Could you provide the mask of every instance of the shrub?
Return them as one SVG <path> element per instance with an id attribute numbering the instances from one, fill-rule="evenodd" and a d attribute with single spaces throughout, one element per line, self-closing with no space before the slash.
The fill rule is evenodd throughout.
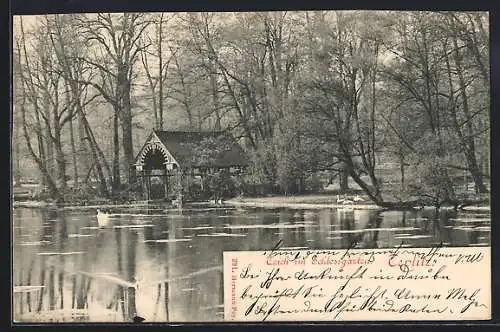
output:
<path id="1" fill-rule="evenodd" d="M 323 190 L 323 183 L 319 177 L 314 173 L 305 178 L 305 191 L 310 192 L 318 192 Z"/>
<path id="2" fill-rule="evenodd" d="M 185 200 L 190 201 L 194 201 L 205 200 L 209 198 L 209 196 L 207 190 L 203 190 L 201 185 L 198 183 L 190 183 L 189 187 L 185 189 L 184 194 L 184 196 Z"/>
<path id="3" fill-rule="evenodd" d="M 210 196 L 220 198 L 224 197 L 225 198 L 234 197 L 236 194 L 236 186 L 235 182 L 231 176 L 228 171 L 223 171 L 209 176 L 207 180 L 208 190 Z"/>

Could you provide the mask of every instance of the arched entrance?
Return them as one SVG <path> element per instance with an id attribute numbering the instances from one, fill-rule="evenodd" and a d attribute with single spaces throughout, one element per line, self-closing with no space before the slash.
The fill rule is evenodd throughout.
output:
<path id="1" fill-rule="evenodd" d="M 142 150 L 137 159 L 136 170 L 141 181 L 144 195 L 147 200 L 155 200 L 167 198 L 169 197 L 169 183 L 170 171 L 177 168 L 177 164 L 172 159 L 168 152 L 162 144 L 158 142 L 149 142 Z"/>

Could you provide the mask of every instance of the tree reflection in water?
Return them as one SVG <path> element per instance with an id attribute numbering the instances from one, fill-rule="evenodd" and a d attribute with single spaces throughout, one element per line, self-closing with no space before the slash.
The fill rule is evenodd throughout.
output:
<path id="1" fill-rule="evenodd" d="M 145 321 L 205 321 L 222 320 L 223 298 L 222 252 L 232 250 L 267 250 L 282 239 L 284 247 L 304 247 L 313 249 L 346 248 L 357 241 L 357 247 L 372 248 L 394 247 L 404 240 L 408 246 L 429 246 L 441 241 L 450 245 L 473 245 L 489 243 L 490 215 L 442 211 L 436 219 L 433 211 L 364 211 L 353 209 L 292 210 L 288 209 L 209 210 L 197 209 L 161 213 L 157 208 L 152 214 L 147 211 L 134 210 L 135 216 L 128 211 L 123 215 L 117 210 L 109 228 L 98 229 L 94 211 L 62 211 L 15 209 L 14 214 L 14 283 L 17 288 L 14 294 L 14 312 L 17 321 L 132 321 L 135 316 L 145 317 Z"/>

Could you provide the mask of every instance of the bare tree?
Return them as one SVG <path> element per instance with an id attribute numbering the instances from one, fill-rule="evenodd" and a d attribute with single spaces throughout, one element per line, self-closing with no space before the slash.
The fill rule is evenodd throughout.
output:
<path id="1" fill-rule="evenodd" d="M 163 130 L 164 122 L 164 111 L 165 101 L 167 96 L 166 91 L 166 84 L 170 63 L 176 51 L 169 47 L 167 36 L 165 31 L 172 16 L 166 16 L 165 12 L 152 16 L 153 26 L 152 36 L 146 35 L 142 40 L 142 45 L 152 45 L 148 48 L 144 47 L 140 53 L 143 66 L 147 79 L 147 88 L 151 97 L 155 122 L 154 129 Z M 169 54 L 168 52 L 174 52 Z"/>
<path id="2" fill-rule="evenodd" d="M 452 115 L 454 126 L 460 140 L 467 164 L 475 184 L 476 190 L 480 193 L 489 192 L 483 182 L 483 175 L 479 167 L 476 154 L 476 141 L 478 136 L 486 133 L 482 127 L 478 129 L 474 128 L 474 117 L 479 117 L 482 113 L 484 114 L 486 110 L 480 106 L 474 111 L 471 110 L 471 99 L 468 87 L 476 78 L 473 76 L 468 78 L 466 67 L 468 62 L 476 63 L 476 67 L 483 82 L 483 89 L 489 92 L 489 76 L 485 70 L 484 59 L 479 49 L 475 28 L 474 21 L 471 16 L 472 14 L 466 16 L 472 27 L 470 28 L 460 21 L 459 17 L 452 15 L 446 20 L 448 24 L 448 31 L 451 36 L 451 52 L 445 53 L 448 76 L 448 81 L 450 90 L 449 95 L 450 104 L 449 109 Z M 463 114 L 463 120 L 457 119 L 457 111 L 459 107 Z M 461 42 L 465 43 L 466 50 L 473 54 L 468 57 Z M 457 103 L 456 90 L 461 100 L 460 107 Z M 449 58 L 452 58 L 455 66 L 451 68 Z M 452 79 L 452 73 L 455 73 L 456 80 Z M 455 85 L 459 86 L 455 91 Z M 455 80 L 458 84 L 453 84 Z"/>
<path id="3" fill-rule="evenodd" d="M 51 22 L 52 22 L 54 32 L 51 35 L 51 42 L 61 66 L 61 74 L 64 78 L 69 92 L 67 98 L 72 110 L 76 115 L 79 121 L 79 133 L 80 157 L 78 161 L 74 157 L 73 160 L 75 167 L 75 181 L 77 181 L 78 171 L 77 173 L 76 164 L 80 164 L 85 165 L 84 170 L 87 174 L 83 182 L 87 182 L 92 171 L 95 168 L 99 184 L 99 192 L 106 197 L 108 197 L 108 187 L 105 176 L 104 167 L 110 180 L 112 176 L 110 168 L 104 155 L 96 140 L 92 129 L 88 121 L 85 110 L 85 106 L 98 96 L 98 93 L 89 98 L 89 86 L 85 83 L 92 79 L 93 75 L 92 69 L 82 60 L 86 55 L 83 42 L 79 36 L 77 27 L 73 24 L 75 21 L 75 16 L 64 16 L 56 15 Z M 70 130 L 73 154 L 75 157 L 74 137 L 72 126 Z M 93 163 L 89 166 L 87 150 L 90 150 Z"/>
<path id="4" fill-rule="evenodd" d="M 22 18 L 20 18 L 21 37 L 18 41 L 18 53 L 23 55 L 22 68 L 20 78 L 22 82 L 22 90 L 21 110 L 23 118 L 23 125 L 24 135 L 31 155 L 37 164 L 48 186 L 51 197 L 58 201 L 63 201 L 66 188 L 66 157 L 63 151 L 62 134 L 63 128 L 74 116 L 70 109 L 70 105 L 64 102 L 63 96 L 68 93 L 65 89 L 62 78 L 59 74 L 59 65 L 49 42 L 50 27 L 46 24 L 41 26 L 38 32 L 33 35 L 33 56 L 28 55 L 26 36 L 23 25 Z M 38 154 L 32 147 L 30 131 L 34 131 L 37 135 L 39 148 Z M 29 106 L 33 110 L 35 117 L 34 123 L 27 119 L 27 110 Z M 47 147 L 46 152 L 43 145 Z"/>
<path id="5" fill-rule="evenodd" d="M 125 171 L 130 185 L 135 184 L 135 173 L 130 169 L 134 160 L 132 134 L 132 111 L 131 98 L 132 82 L 135 78 L 134 71 L 134 66 L 139 54 L 147 45 L 140 45 L 140 38 L 150 23 L 142 14 L 133 13 L 113 14 L 104 14 L 90 15 L 84 18 L 79 19 L 81 29 L 90 47 L 92 47 L 96 56 L 92 58 L 88 57 L 81 59 L 100 71 L 100 79 L 86 82 L 99 91 L 103 98 L 114 108 L 114 123 L 113 130 L 114 134 L 113 185 L 115 192 L 120 184 L 119 160 L 118 121 L 121 123 L 122 140 L 121 141 L 124 154 Z"/>

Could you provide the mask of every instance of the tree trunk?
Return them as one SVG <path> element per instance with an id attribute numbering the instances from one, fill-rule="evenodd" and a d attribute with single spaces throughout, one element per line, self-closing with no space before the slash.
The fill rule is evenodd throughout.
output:
<path id="1" fill-rule="evenodd" d="M 405 185 L 405 168 L 404 159 L 402 158 L 400 158 L 400 172 L 401 178 L 400 176 L 401 182 L 401 189 L 403 192 Z"/>
<path id="2" fill-rule="evenodd" d="M 119 156 L 120 152 L 119 137 L 119 129 L 118 112 L 119 112 L 115 107 L 113 117 L 113 159 L 112 170 L 113 174 L 112 191 L 113 196 L 117 194 L 117 191 L 120 186 L 120 173 Z"/>
<path id="3" fill-rule="evenodd" d="M 463 103 L 462 104 L 464 114 L 466 121 L 467 135 L 464 136 L 465 142 L 464 150 L 468 165 L 476 187 L 476 192 L 481 193 L 487 193 L 488 191 L 484 184 L 482 175 L 479 169 L 477 161 L 476 154 L 474 131 L 471 119 L 472 118 L 470 113 L 465 80 L 462 69 L 461 57 L 459 53 L 456 39 L 453 39 L 453 42 L 455 50 L 455 61 L 457 69 L 457 73 L 459 80 L 459 87 Z"/>
<path id="4" fill-rule="evenodd" d="M 305 189 L 305 185 L 304 176 L 300 175 L 302 176 L 299 176 L 298 183 L 298 190 L 297 188 L 298 194 L 300 194 L 304 193 Z"/>
<path id="5" fill-rule="evenodd" d="M 131 168 L 134 161 L 133 148 L 132 123 L 132 116 L 130 98 L 130 84 L 131 83 L 127 82 L 125 87 L 125 92 L 123 96 L 122 123 L 122 142 L 124 154 L 124 163 L 126 168 L 126 172 L 129 185 L 133 185 L 136 181 L 135 172 L 130 172 Z"/>
<path id="6" fill-rule="evenodd" d="M 20 156 L 20 143 L 19 127 L 17 126 L 21 125 L 18 122 L 17 118 L 14 122 L 12 130 L 13 130 L 14 134 L 13 147 L 14 145 L 14 165 L 13 174 L 14 180 L 18 186 L 20 183 L 21 177 Z M 17 114 L 15 110 L 12 113 Z"/>
<path id="7" fill-rule="evenodd" d="M 367 183 L 362 180 L 357 172 L 351 167 L 349 173 L 352 178 L 363 190 L 375 204 L 381 206 L 385 206 L 387 202 L 384 202 L 381 194 L 379 188 L 377 188 L 374 190 L 370 189 L 370 188 Z"/>
<path id="8" fill-rule="evenodd" d="M 19 98 L 18 94 L 20 93 L 20 82 L 21 78 L 18 72 L 21 70 L 20 59 L 20 51 L 18 51 L 17 57 L 14 57 L 13 67 L 12 94 L 13 107 L 12 114 L 13 124 L 12 122 L 13 139 L 12 143 L 14 150 L 13 179 L 19 186 L 21 178 L 20 157 L 20 148 L 21 142 L 20 129 L 22 124 L 19 117 Z"/>
<path id="9" fill-rule="evenodd" d="M 99 161 L 99 156 L 102 155 L 102 151 L 99 148 L 96 141 L 91 128 L 87 120 L 83 109 L 81 104 L 77 101 L 77 111 L 79 114 L 81 122 L 85 131 L 83 135 L 89 143 L 91 153 L 95 164 L 99 182 L 99 190 L 101 194 L 108 198 L 109 194 L 106 181 L 100 160 Z M 111 176 L 111 173 L 108 167 L 108 175 Z M 92 167 L 94 166 L 89 166 L 89 173 Z M 103 159 L 104 163 L 105 161 L 104 157 Z M 106 167 L 108 166 L 105 162 Z M 81 143 L 84 144 L 84 142 Z"/>
<path id="10" fill-rule="evenodd" d="M 46 141 L 46 157 L 45 164 L 47 169 L 48 175 L 49 173 L 52 178 L 54 178 L 55 173 L 54 156 L 53 143 L 50 138 L 51 134 L 50 129 L 46 127 L 46 132 L 44 136 L 48 138 Z"/>
<path id="11" fill-rule="evenodd" d="M 70 139 L 71 148 L 72 154 L 73 174 L 73 179 L 74 181 L 73 188 L 76 189 L 79 187 L 79 181 L 77 157 L 76 145 L 75 144 L 73 120 L 72 117 L 69 121 Z"/>
<path id="12" fill-rule="evenodd" d="M 344 162 L 341 171 L 340 169 L 339 176 L 340 193 L 345 193 L 349 190 L 348 179 L 349 174 L 347 168 L 347 166 Z"/>
<path id="13" fill-rule="evenodd" d="M 163 29 L 162 31 L 164 13 L 162 13 L 160 18 L 158 30 L 158 50 L 159 68 L 158 85 L 159 83 L 158 106 L 158 115 L 159 125 L 157 129 L 163 130 L 163 108 L 164 94 L 163 89 L 164 79 L 163 66 L 164 68 L 163 57 L 162 47 L 163 39 Z M 156 111 L 155 114 L 156 117 Z"/>
<path id="14" fill-rule="evenodd" d="M 488 39 L 488 35 L 484 28 L 480 18 L 481 14 L 477 15 L 476 13 L 469 13 L 465 15 L 468 16 L 470 22 L 472 27 L 473 32 L 470 35 L 468 31 L 465 31 L 467 43 L 467 48 L 471 51 L 474 56 L 478 68 L 481 74 L 485 87 L 489 87 L 489 74 L 488 67 L 486 64 L 488 60 L 483 57 L 479 51 L 478 44 L 481 44 L 481 41 L 477 41 L 478 34 L 481 40 L 487 43 Z M 452 28 L 455 29 L 454 25 Z"/>
<path id="15" fill-rule="evenodd" d="M 90 167 L 90 163 L 89 161 L 91 157 L 89 154 L 88 148 L 86 143 L 88 136 L 86 133 L 84 121 L 83 116 L 80 111 L 78 114 L 78 152 L 78 162 L 80 169 L 86 172 Z"/>
<path id="16" fill-rule="evenodd" d="M 59 138 L 54 144 L 55 148 L 56 161 L 57 167 L 57 183 L 58 191 L 63 195 L 58 195 L 57 200 L 59 202 L 64 202 L 64 195 L 66 192 L 66 161 Z"/>
<path id="17" fill-rule="evenodd" d="M 469 168 L 475 184 L 475 189 L 476 193 L 488 193 L 488 190 L 485 185 L 483 180 L 483 176 L 478 164 L 477 161 L 476 157 L 474 152 L 470 150 L 467 150 L 466 153 L 468 165 Z"/>
<path id="18" fill-rule="evenodd" d="M 40 131 L 41 130 L 37 130 L 37 139 L 38 151 L 41 161 L 42 159 L 45 165 L 46 159 L 46 145 L 44 141 L 43 136 Z M 35 109 L 36 118 L 37 122 L 37 128 L 41 128 L 40 117 L 37 109 Z M 45 176 L 42 176 L 42 180 L 41 183 L 43 188 L 45 188 L 47 184 Z"/>
<path id="19" fill-rule="evenodd" d="M 177 70 L 177 74 L 179 77 L 181 87 L 182 99 L 181 103 L 182 103 L 188 116 L 189 128 L 192 129 L 194 128 L 194 121 L 192 111 L 190 105 L 190 92 L 185 81 L 183 70 L 176 55 L 174 52 L 173 56 L 175 64 Z"/>
<path id="20" fill-rule="evenodd" d="M 212 95 L 213 111 L 215 114 L 216 120 L 215 118 L 215 123 L 214 130 L 216 131 L 220 131 L 221 129 L 221 117 L 219 107 L 219 101 L 218 90 L 217 77 L 215 71 L 215 66 L 211 61 L 210 64 L 210 69 L 209 67 L 210 73 L 209 72 L 211 88 Z"/>
<path id="21" fill-rule="evenodd" d="M 28 134 L 26 119 L 26 111 L 23 104 L 21 107 L 22 117 L 23 132 L 25 140 L 27 144 L 28 150 L 36 163 L 42 175 L 43 182 L 47 185 L 49 191 L 49 195 L 58 202 L 60 194 L 56 185 L 53 180 L 51 175 L 47 168 L 46 160 L 41 156 L 36 154 L 32 146 L 29 133 Z"/>

